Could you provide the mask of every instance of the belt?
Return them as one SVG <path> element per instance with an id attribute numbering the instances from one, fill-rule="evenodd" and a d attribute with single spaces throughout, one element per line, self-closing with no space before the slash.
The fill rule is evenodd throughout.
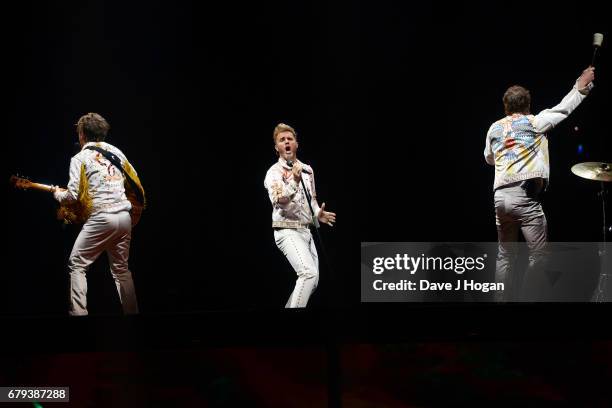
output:
<path id="1" fill-rule="evenodd" d="M 303 228 L 308 228 L 310 224 L 311 223 L 304 223 L 297 221 L 273 221 L 272 223 L 272 227 L 275 228 L 290 228 L 294 229 Z"/>

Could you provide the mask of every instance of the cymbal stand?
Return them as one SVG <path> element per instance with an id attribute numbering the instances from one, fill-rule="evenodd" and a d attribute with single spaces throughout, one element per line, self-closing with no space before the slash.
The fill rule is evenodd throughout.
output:
<path id="1" fill-rule="evenodd" d="M 600 181 L 601 186 L 601 190 L 598 195 L 600 195 L 602 202 L 602 206 L 603 238 L 598 253 L 600 260 L 600 274 L 597 288 L 596 289 L 592 298 L 592 302 L 602 302 L 606 301 L 606 290 L 609 283 L 608 280 L 612 272 L 607 264 L 607 248 L 606 237 L 607 233 L 606 214 L 606 187 L 604 181 Z"/>

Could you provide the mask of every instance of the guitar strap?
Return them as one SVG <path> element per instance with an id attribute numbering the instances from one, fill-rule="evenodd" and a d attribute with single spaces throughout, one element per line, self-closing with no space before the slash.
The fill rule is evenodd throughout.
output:
<path id="1" fill-rule="evenodd" d="M 101 154 L 108 160 L 116 167 L 121 170 L 130 185 L 135 193 L 137 199 L 141 205 L 144 205 L 144 198 L 142 192 L 135 181 L 132 178 L 124 169 L 118 156 L 108 151 L 97 146 L 89 146 L 85 148 L 87 149 L 96 151 Z"/>

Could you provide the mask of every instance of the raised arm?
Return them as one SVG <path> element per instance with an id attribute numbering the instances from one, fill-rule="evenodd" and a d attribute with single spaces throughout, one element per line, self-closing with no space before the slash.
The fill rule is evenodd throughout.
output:
<path id="1" fill-rule="evenodd" d="M 590 66 L 584 70 L 569 93 L 564 97 L 560 103 L 552 108 L 543 110 L 535 116 L 534 123 L 537 132 L 544 133 L 553 128 L 569 116 L 585 98 L 593 87 L 593 81 L 595 77 L 594 72 L 595 68 Z"/>

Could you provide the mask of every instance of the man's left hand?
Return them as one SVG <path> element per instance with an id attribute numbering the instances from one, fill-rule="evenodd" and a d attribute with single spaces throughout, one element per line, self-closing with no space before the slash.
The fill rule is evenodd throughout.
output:
<path id="1" fill-rule="evenodd" d="M 52 191 L 54 197 L 57 201 L 61 201 L 61 199 L 63 195 L 67 190 L 63 188 L 57 187 L 59 186 L 54 186 L 53 190 Z"/>
<path id="2" fill-rule="evenodd" d="M 319 221 L 328 225 L 331 226 L 336 222 L 336 214 L 333 212 L 324 211 L 325 205 L 325 203 L 322 203 L 318 217 Z"/>

